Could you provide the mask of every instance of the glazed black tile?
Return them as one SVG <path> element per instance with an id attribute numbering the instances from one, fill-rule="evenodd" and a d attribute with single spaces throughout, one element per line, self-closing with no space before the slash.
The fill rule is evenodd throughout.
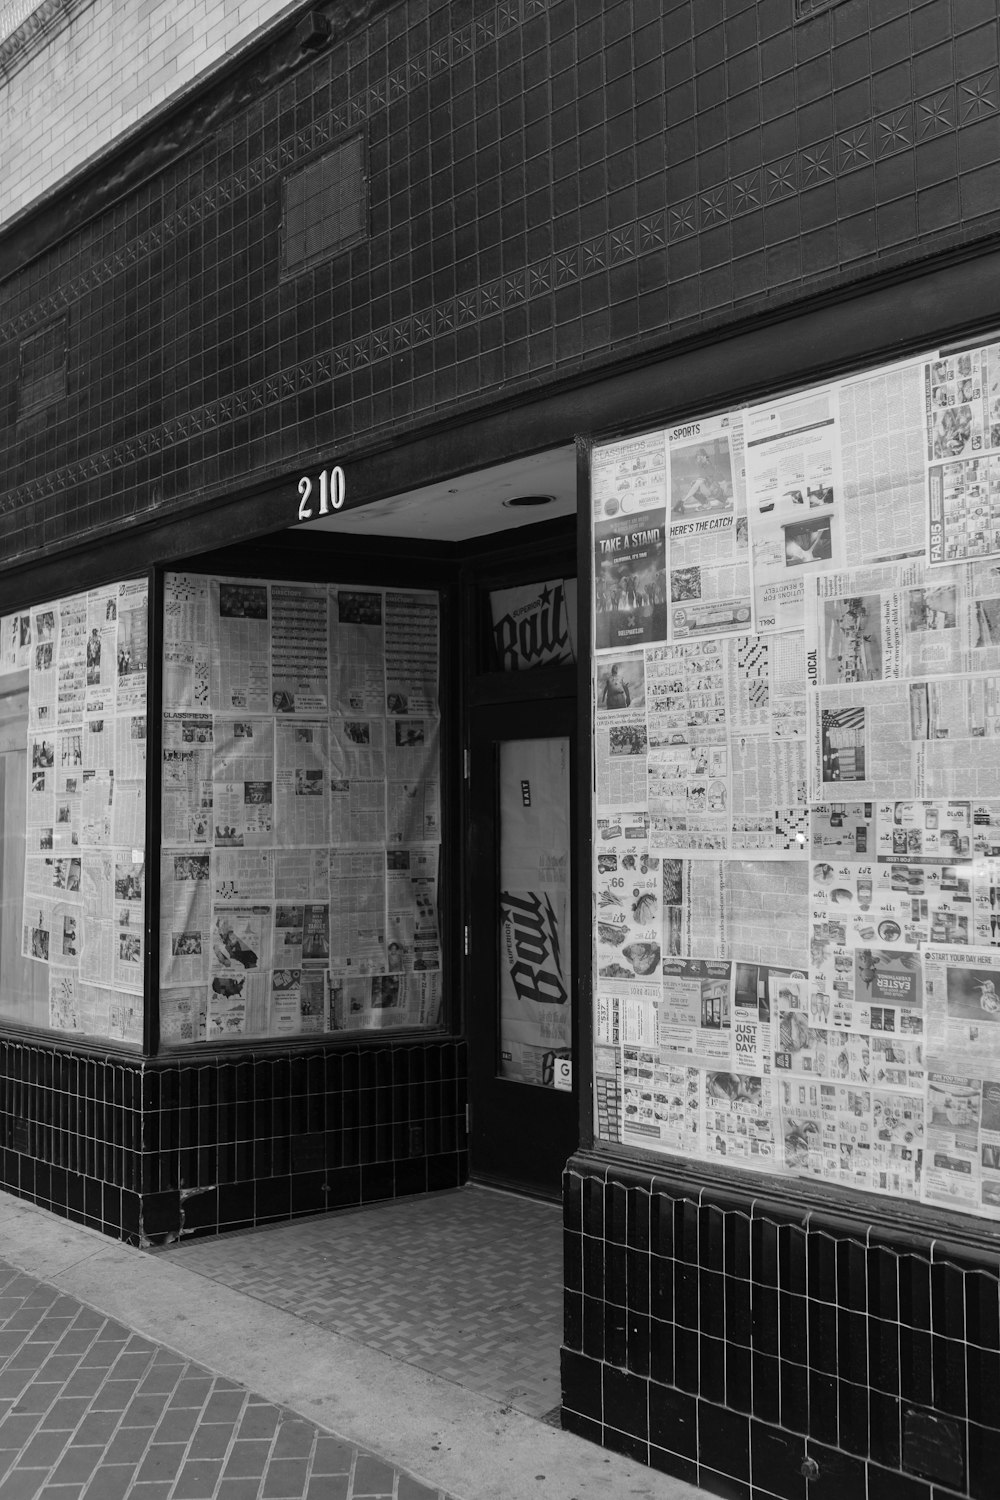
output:
<path id="1" fill-rule="evenodd" d="M 720 1272 L 703 1269 L 699 1273 L 699 1326 L 702 1333 L 718 1338 L 725 1337 L 725 1276 Z"/>
<path id="2" fill-rule="evenodd" d="M 618 1182 L 608 1182 L 605 1186 L 605 1236 L 609 1244 L 625 1246 L 627 1239 L 627 1197 L 625 1187 Z"/>
<path id="3" fill-rule="evenodd" d="M 699 1464 L 729 1475 L 735 1479 L 748 1480 L 750 1476 L 749 1432 L 750 1418 L 729 1411 L 724 1406 L 702 1399 L 697 1403 L 698 1439 L 698 1458 Z"/>
<path id="4" fill-rule="evenodd" d="M 837 1371 L 841 1378 L 860 1384 L 867 1384 L 869 1379 L 868 1362 L 868 1318 L 862 1314 L 842 1310 L 838 1312 L 837 1327 L 838 1351 Z"/>
<path id="5" fill-rule="evenodd" d="M 779 1363 L 779 1417 L 781 1425 L 793 1432 L 804 1433 L 810 1431 L 810 1373 L 807 1366 L 798 1365 L 782 1359 Z M 760 1411 L 755 1411 L 755 1415 L 763 1415 Z"/>
<path id="6" fill-rule="evenodd" d="M 724 1270 L 725 1260 L 725 1215 L 722 1209 L 714 1204 L 706 1204 L 699 1210 L 699 1263 L 706 1271 L 720 1273 Z"/>
<path id="7" fill-rule="evenodd" d="M 649 1381 L 605 1363 L 603 1367 L 603 1419 L 605 1424 L 642 1441 L 648 1441 L 649 1431 L 648 1400 Z"/>
<path id="8" fill-rule="evenodd" d="M 754 1285 L 751 1290 L 752 1346 L 755 1350 L 768 1354 L 777 1355 L 779 1350 L 778 1290 Z"/>
<path id="9" fill-rule="evenodd" d="M 808 1440 L 806 1446 L 807 1456 L 818 1466 L 818 1474 L 809 1480 L 808 1489 L 809 1500 L 868 1500 L 867 1467 L 862 1460 L 837 1450 Z"/>
<path id="10" fill-rule="evenodd" d="M 615 1366 L 624 1369 L 627 1364 L 627 1323 L 628 1315 L 625 1308 L 614 1303 L 604 1302 L 604 1358 L 610 1366 Z"/>
<path id="11" fill-rule="evenodd" d="M 901 1459 L 901 1404 L 898 1398 L 872 1390 L 869 1394 L 869 1431 L 870 1453 L 872 1460 L 887 1467 L 899 1467 Z"/>
<path id="12" fill-rule="evenodd" d="M 583 1291 L 590 1296 L 603 1298 L 605 1286 L 605 1246 L 603 1240 L 594 1238 L 585 1234 L 582 1241 L 582 1257 Z"/>
<path id="13" fill-rule="evenodd" d="M 921 1479 L 868 1464 L 869 1500 L 932 1500 L 930 1484 Z"/>
<path id="14" fill-rule="evenodd" d="M 563 1300 L 564 1313 L 563 1322 L 563 1336 L 564 1344 L 573 1351 L 582 1352 L 583 1344 L 583 1296 L 581 1292 L 564 1289 Z"/>
<path id="15" fill-rule="evenodd" d="M 699 1393 L 707 1400 L 721 1406 L 726 1400 L 726 1346 L 724 1340 L 707 1336 L 703 1334 L 699 1342 Z"/>
<path id="16" fill-rule="evenodd" d="M 809 1373 L 809 1434 L 818 1441 L 834 1446 L 838 1445 L 839 1437 L 838 1410 L 838 1382 L 835 1376 L 823 1374 L 812 1368 Z"/>
<path id="17" fill-rule="evenodd" d="M 698 1205 L 688 1200 L 677 1200 L 674 1205 L 674 1255 L 677 1262 L 695 1266 L 699 1263 L 699 1212 Z"/>
<path id="18" fill-rule="evenodd" d="M 753 1500 L 750 1483 L 734 1479 L 707 1466 L 700 1464 L 698 1468 L 698 1485 L 703 1492 L 722 1497 L 722 1500 Z"/>
<path id="19" fill-rule="evenodd" d="M 995 1426 L 988 1427 L 970 1421 L 968 1428 L 968 1476 L 969 1492 L 973 1500 L 996 1500 L 998 1481 L 1000 1474 L 1000 1433 Z"/>
<path id="20" fill-rule="evenodd" d="M 672 1323 L 654 1317 L 649 1320 L 649 1372 L 652 1379 L 663 1384 L 671 1384 L 674 1379 L 674 1331 Z"/>
<path id="21" fill-rule="evenodd" d="M 696 1331 L 677 1325 L 674 1332 L 675 1383 L 681 1390 L 696 1394 L 699 1390 L 699 1337 Z"/>
<path id="22" fill-rule="evenodd" d="M 604 1235 L 604 1183 L 598 1178 L 588 1176 L 583 1178 L 583 1227 L 585 1235 L 603 1239 Z"/>
<path id="23" fill-rule="evenodd" d="M 654 1317 L 672 1319 L 674 1315 L 674 1262 L 654 1254 L 651 1258 L 650 1273 L 650 1308 Z"/>
<path id="24" fill-rule="evenodd" d="M 750 1256 L 750 1274 L 754 1283 L 767 1287 L 778 1287 L 778 1226 L 763 1218 L 753 1218 L 750 1228 L 751 1251 Z"/>
<path id="25" fill-rule="evenodd" d="M 726 1336 L 730 1342 L 742 1346 L 750 1346 L 752 1338 L 751 1289 L 748 1280 L 741 1280 L 727 1275 L 724 1279 L 724 1296 L 725 1302 Z"/>
<path id="26" fill-rule="evenodd" d="M 1000 1351 L 983 1349 L 970 1344 L 966 1351 L 967 1389 L 967 1407 L 969 1420 L 985 1425 L 997 1424 L 997 1394 L 1000 1390 Z"/>
<path id="27" fill-rule="evenodd" d="M 857 1313 L 867 1312 L 868 1300 L 867 1278 L 868 1270 L 866 1246 L 856 1241 L 844 1239 L 838 1242 L 836 1249 L 837 1275 L 837 1301 L 839 1306 Z"/>
<path id="28" fill-rule="evenodd" d="M 583 1351 L 590 1359 L 603 1360 L 605 1352 L 605 1341 L 604 1304 L 602 1300 L 585 1294 L 583 1298 Z"/>
<path id="29" fill-rule="evenodd" d="M 779 1350 L 781 1359 L 804 1365 L 808 1359 L 807 1305 L 806 1298 L 781 1291 L 779 1295 Z"/>
<path id="30" fill-rule="evenodd" d="M 782 1421 L 781 1408 L 782 1386 L 779 1358 L 751 1351 L 752 1393 L 752 1414 L 762 1421 L 777 1424 Z"/>
<path id="31" fill-rule="evenodd" d="M 811 1300 L 833 1303 L 837 1300 L 837 1243 L 827 1234 L 819 1231 L 809 1233 L 807 1255 L 808 1293 Z"/>
<path id="32" fill-rule="evenodd" d="M 727 1342 L 725 1346 L 725 1366 L 726 1370 L 725 1393 L 725 1403 L 734 1411 L 747 1414 L 751 1413 L 753 1408 L 752 1355 L 750 1349 Z"/>
<path id="33" fill-rule="evenodd" d="M 806 1500 L 806 1485 L 801 1473 L 802 1466 L 805 1456 L 805 1439 L 752 1420 L 750 1424 L 750 1455 L 751 1475 L 754 1486 L 790 1500 Z"/>
<path id="34" fill-rule="evenodd" d="M 883 1392 L 898 1394 L 900 1375 L 899 1328 L 897 1323 L 874 1317 L 867 1319 L 869 1381 L 873 1388 Z"/>
<path id="35" fill-rule="evenodd" d="M 627 1273 L 626 1250 L 624 1245 L 608 1241 L 603 1245 L 604 1253 L 603 1282 L 605 1300 L 623 1307 L 627 1306 Z M 588 1279 L 586 1289 L 589 1293 L 594 1290 Z"/>
<path id="36" fill-rule="evenodd" d="M 807 1290 L 808 1232 L 794 1225 L 782 1225 L 778 1237 L 779 1285 L 784 1292 L 803 1296 Z"/>
<path id="37" fill-rule="evenodd" d="M 867 1457 L 870 1450 L 869 1415 L 869 1394 L 868 1387 L 840 1378 L 838 1386 L 839 1443 L 842 1448 L 860 1457 Z"/>
<path id="38" fill-rule="evenodd" d="M 899 1262 L 899 1316 L 901 1324 L 917 1330 L 930 1330 L 931 1321 L 930 1264 L 919 1257 L 912 1255 L 901 1255 Z"/>
<path id="39" fill-rule="evenodd" d="M 626 1315 L 626 1367 L 633 1373 L 647 1378 L 650 1374 L 650 1362 L 651 1320 L 648 1314 L 639 1314 L 629 1309 Z"/>
<path id="40" fill-rule="evenodd" d="M 958 1417 L 964 1417 L 967 1411 L 966 1358 L 966 1344 L 953 1339 L 939 1338 L 935 1333 L 931 1338 L 932 1354 L 932 1378 L 933 1402 L 936 1409 Z"/>
<path id="41" fill-rule="evenodd" d="M 648 1314 L 650 1310 L 651 1257 L 648 1252 L 626 1249 L 626 1283 L 627 1291 L 626 1304 L 632 1312 Z"/>
<path id="42" fill-rule="evenodd" d="M 613 1451 L 624 1455 L 643 1465 L 648 1467 L 649 1442 L 633 1433 L 618 1429 L 606 1423 L 603 1430 L 603 1445 Z"/>
<path id="43" fill-rule="evenodd" d="M 699 1279 L 696 1267 L 677 1261 L 674 1267 L 674 1312 L 678 1326 L 690 1329 L 697 1329 L 699 1314 Z"/>
<path id="44" fill-rule="evenodd" d="M 564 1408 L 589 1417 L 598 1422 L 603 1421 L 603 1390 L 602 1367 L 600 1363 L 565 1348 L 560 1353 L 562 1402 Z"/>
<path id="45" fill-rule="evenodd" d="M 810 1299 L 808 1306 L 809 1363 L 818 1371 L 828 1374 L 835 1374 L 838 1368 L 837 1315 L 836 1307 Z"/>
<path id="46" fill-rule="evenodd" d="M 563 1235 L 563 1266 L 564 1284 L 566 1288 L 575 1291 L 583 1291 L 583 1256 L 582 1235 L 566 1230 Z"/>
<path id="47" fill-rule="evenodd" d="M 628 1189 L 627 1202 L 627 1243 L 634 1251 L 649 1251 L 650 1244 L 651 1194 L 645 1189 L 636 1187 Z"/>
<path id="48" fill-rule="evenodd" d="M 585 1416 L 564 1407 L 561 1413 L 560 1420 L 562 1429 L 593 1443 L 599 1447 L 602 1441 L 603 1429 L 600 1420 Z"/>
<path id="49" fill-rule="evenodd" d="M 725 1261 L 724 1268 L 728 1276 L 745 1279 L 749 1277 L 751 1236 L 750 1231 L 751 1220 L 747 1214 L 740 1212 L 731 1212 L 726 1215 L 725 1224 Z"/>
<path id="50" fill-rule="evenodd" d="M 966 1278 L 965 1296 L 966 1304 L 966 1336 L 969 1342 L 990 1350 L 1000 1348 L 1000 1284 L 995 1276 L 982 1272 L 970 1272 Z"/>
<path id="51" fill-rule="evenodd" d="M 698 1469 L 696 1461 L 650 1443 L 649 1456 L 650 1467 L 690 1485 L 696 1485 L 698 1478 Z"/>
<path id="52" fill-rule="evenodd" d="M 927 1333 L 900 1326 L 900 1394 L 906 1400 L 928 1405 L 932 1401 L 931 1364 L 931 1335 Z"/>
<path id="53" fill-rule="evenodd" d="M 694 1396 L 651 1381 L 648 1392 L 649 1436 L 651 1443 L 688 1460 L 696 1460 L 698 1449 L 698 1404 Z"/>
<path id="54" fill-rule="evenodd" d="M 937 1262 L 931 1266 L 931 1326 L 934 1332 L 949 1339 L 964 1339 L 966 1324 L 965 1297 L 965 1273 L 947 1262 Z"/>

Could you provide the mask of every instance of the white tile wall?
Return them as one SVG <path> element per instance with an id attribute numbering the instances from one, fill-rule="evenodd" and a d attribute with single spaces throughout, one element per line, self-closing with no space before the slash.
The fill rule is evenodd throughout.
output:
<path id="1" fill-rule="evenodd" d="M 283 0 L 99 0 L 93 1 L 37 55 L 0 86 L 0 226 L 115 142 L 117 138 L 268 25 L 285 16 L 291 21 L 302 5 Z"/>

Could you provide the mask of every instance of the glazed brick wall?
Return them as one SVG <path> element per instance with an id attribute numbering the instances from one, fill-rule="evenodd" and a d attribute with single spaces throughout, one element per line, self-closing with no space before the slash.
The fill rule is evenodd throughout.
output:
<path id="1" fill-rule="evenodd" d="M 0 238 L 0 412 L 0 559 L 6 564 L 131 521 L 388 444 L 403 434 L 607 368 L 610 361 L 658 350 L 732 320 L 996 233 L 1000 199 L 1000 86 L 996 0 L 849 0 L 794 22 L 793 0 L 418 0 L 380 10 L 316 58 L 285 60 L 287 76 L 189 140 L 170 166 L 92 214 L 87 222 L 16 270 L 31 225 Z M 357 131 L 367 139 L 370 239 L 296 278 L 281 277 L 281 201 L 283 177 Z M 69 329 L 68 395 L 53 409 L 16 423 L 20 343 L 48 320 L 62 318 Z"/>
<path id="2" fill-rule="evenodd" d="M 41 19 L 49 31 L 46 43 L 20 66 L 17 36 L 0 54 L 0 121 L 4 142 L 4 169 L 0 177 L 0 226 L 119 138 L 151 111 L 220 62 L 226 55 L 290 8 L 287 0 L 151 0 L 123 5 L 119 0 L 98 0 L 70 5 L 71 23 L 63 27 L 46 15 L 63 9 L 63 0 L 18 5 L 15 15 L 30 38 L 32 18 Z M 5 57 L 11 76 L 2 76 Z"/>
<path id="3" fill-rule="evenodd" d="M 996 1255 L 968 1256 L 927 1238 L 921 1244 L 784 1205 L 728 1201 L 723 1190 L 700 1193 L 638 1169 L 595 1168 L 575 1159 L 564 1177 L 565 1337 L 563 1352 L 563 1426 L 728 1500 L 995 1500 L 1000 1482 L 1000 1271 Z"/>
<path id="4" fill-rule="evenodd" d="M 147 1062 L 82 1054 L 0 1038 L 0 1186 L 58 1214 L 135 1244 L 150 1244 L 180 1235 L 211 1234 L 413 1193 L 459 1186 L 468 1176 L 465 1118 L 467 1063 L 465 1044 L 452 1040 L 334 1048 L 267 1056 Z"/>

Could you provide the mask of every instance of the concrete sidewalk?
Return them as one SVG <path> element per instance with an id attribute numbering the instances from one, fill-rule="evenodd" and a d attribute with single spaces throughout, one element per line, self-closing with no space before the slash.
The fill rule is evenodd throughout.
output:
<path id="1" fill-rule="evenodd" d="M 352 1500 L 378 1495 L 401 1500 L 522 1500 L 604 1500 L 607 1495 L 692 1500 L 701 1493 L 498 1402 L 185 1269 L 180 1258 L 131 1249 L 0 1193 L 0 1256 L 16 1270 L 0 1277 L 0 1500 L 119 1500 Z"/>

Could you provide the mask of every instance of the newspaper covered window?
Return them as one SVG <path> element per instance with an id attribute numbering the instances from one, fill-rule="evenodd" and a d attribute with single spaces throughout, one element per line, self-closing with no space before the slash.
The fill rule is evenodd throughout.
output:
<path id="1" fill-rule="evenodd" d="M 148 580 L 137 578 L 39 605 L 0 618 L 0 1006 L 4 1017 L 38 1027 L 141 1045 L 143 1039 L 146 727 Z"/>
<path id="2" fill-rule="evenodd" d="M 438 596 L 425 591 L 237 579 L 176 573 L 166 576 L 164 603 L 160 956 L 160 1037 L 168 1045 L 437 1026 L 442 1011 L 438 881 L 441 837 Z"/>
<path id="3" fill-rule="evenodd" d="M 594 606 L 596 1126 L 598 1137 L 661 1152 L 827 1182 L 1000 1219 L 1000 344 L 919 357 L 596 447 L 592 479 Z"/>

